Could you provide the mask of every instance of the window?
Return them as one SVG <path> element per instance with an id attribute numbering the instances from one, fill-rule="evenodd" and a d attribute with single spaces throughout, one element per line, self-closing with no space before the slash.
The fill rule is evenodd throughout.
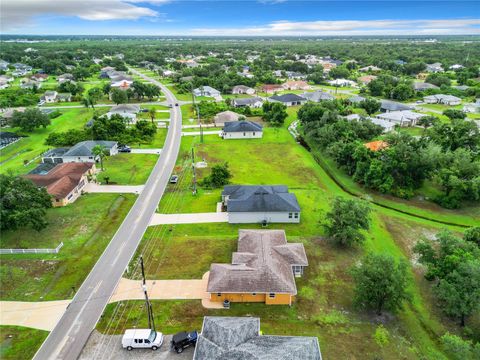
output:
<path id="1" fill-rule="evenodd" d="M 289 216 L 288 214 L 289 219 L 293 218 L 293 213 L 289 213 Z"/>
<path id="2" fill-rule="evenodd" d="M 220 297 L 221 295 L 221 293 L 217 293 L 217 296 Z"/>
<path id="3" fill-rule="evenodd" d="M 91 157 L 90 155 L 89 159 L 93 159 L 92 155 Z"/>
<path id="4" fill-rule="evenodd" d="M 253 136 L 255 136 L 255 132 L 253 132 Z"/>
<path id="5" fill-rule="evenodd" d="M 67 200 L 70 200 L 73 196 L 73 194 L 69 194 L 67 198 Z"/>
<path id="6" fill-rule="evenodd" d="M 299 213 L 294 213 L 294 218 L 297 219 L 299 218 Z"/>
<path id="7" fill-rule="evenodd" d="M 150 341 L 147 339 L 146 339 L 144 341 L 146 344 L 150 344 Z"/>
<path id="8" fill-rule="evenodd" d="M 269 298 L 275 298 L 275 293 L 269 293 Z"/>

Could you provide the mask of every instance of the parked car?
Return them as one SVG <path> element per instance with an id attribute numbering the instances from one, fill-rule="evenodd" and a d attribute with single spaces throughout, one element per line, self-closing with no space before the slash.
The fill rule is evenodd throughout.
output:
<path id="1" fill-rule="evenodd" d="M 135 348 L 149 348 L 153 350 L 160 348 L 163 343 L 164 338 L 162 333 L 154 330 L 148 329 L 127 329 L 125 333 L 122 338 L 122 347 L 130 351 Z"/>
<path id="2" fill-rule="evenodd" d="M 183 352 L 184 349 L 195 345 L 197 341 L 198 335 L 197 331 L 192 331 L 190 332 L 180 332 L 176 334 L 172 337 L 171 344 L 171 350 L 175 351 L 175 352 L 179 353 Z"/>
<path id="3" fill-rule="evenodd" d="M 149 109 L 145 108 L 143 108 L 139 111 L 145 113 L 149 111 Z"/>
<path id="4" fill-rule="evenodd" d="M 125 145 L 122 145 L 118 147 L 118 152 L 126 153 L 130 153 L 131 152 L 131 148 L 129 146 Z"/>
<path id="5" fill-rule="evenodd" d="M 179 104 L 177 103 L 175 103 L 175 106 L 179 106 Z"/>
<path id="6" fill-rule="evenodd" d="M 172 184 L 176 184 L 178 181 L 178 176 L 176 175 L 172 175 L 169 182 Z"/>
<path id="7" fill-rule="evenodd" d="M 173 107 L 172 104 L 169 104 L 169 108 L 172 108 Z"/>

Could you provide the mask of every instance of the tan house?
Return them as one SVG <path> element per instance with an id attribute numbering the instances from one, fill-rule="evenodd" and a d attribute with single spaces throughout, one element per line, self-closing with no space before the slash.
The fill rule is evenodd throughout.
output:
<path id="1" fill-rule="evenodd" d="M 47 191 L 52 197 L 52 203 L 54 207 L 65 206 L 70 203 L 72 203 L 81 195 L 81 191 L 88 182 L 88 176 L 94 174 L 96 165 L 92 162 L 76 163 L 46 164 L 43 163 L 31 172 L 25 176 L 39 187 L 45 187 Z"/>
<path id="2" fill-rule="evenodd" d="M 276 84 L 265 84 L 259 89 L 263 92 L 273 94 L 279 91 L 283 90 L 283 89 L 282 85 Z"/>
<path id="3" fill-rule="evenodd" d="M 298 80 L 290 80 L 292 81 L 287 81 L 282 85 L 284 89 L 289 90 L 308 90 L 311 88 L 306 81 Z"/>
<path id="4" fill-rule="evenodd" d="M 207 288 L 211 301 L 218 302 L 262 302 L 269 305 L 291 305 L 297 293 L 295 278 L 301 276 L 308 263 L 304 247 L 302 243 L 287 243 L 286 236 L 284 230 L 239 230 L 238 251 L 232 254 L 232 264 L 211 264 Z"/>

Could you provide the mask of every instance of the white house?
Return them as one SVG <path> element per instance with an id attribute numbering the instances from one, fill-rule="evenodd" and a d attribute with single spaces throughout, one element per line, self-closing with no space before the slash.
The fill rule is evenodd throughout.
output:
<path id="1" fill-rule="evenodd" d="M 378 118 L 366 117 L 361 116 L 358 114 L 351 114 L 344 117 L 344 118 L 349 121 L 370 121 L 373 123 L 382 127 L 384 133 L 390 132 L 394 130 L 396 124 L 392 122 L 382 119 Z"/>
<path id="2" fill-rule="evenodd" d="M 235 121 L 225 122 L 221 136 L 225 139 L 236 139 L 257 138 L 261 138 L 263 135 L 263 130 L 261 125 L 257 123 L 250 121 L 244 120 Z"/>
<path id="3" fill-rule="evenodd" d="M 456 70 L 463 69 L 464 67 L 464 66 L 459 64 L 455 64 L 453 65 L 452 65 L 448 68 L 451 70 Z"/>
<path id="4" fill-rule="evenodd" d="M 461 103 L 461 99 L 457 97 L 450 95 L 439 94 L 435 95 L 425 96 L 423 99 L 425 103 L 429 103 L 433 104 L 435 103 L 453 106 L 455 105 L 459 105 Z"/>
<path id="5" fill-rule="evenodd" d="M 238 85 L 232 88 L 232 94 L 246 94 L 251 95 L 255 94 L 255 89 L 249 87 L 244 85 Z"/>
<path id="6" fill-rule="evenodd" d="M 118 154 L 118 144 L 114 141 L 96 141 L 91 140 L 78 143 L 70 148 L 58 148 L 47 151 L 42 157 L 42 163 L 58 163 L 81 162 L 93 162 L 98 160 L 92 152 L 92 149 L 97 145 L 101 145 L 104 149 L 106 154 L 110 156 Z"/>
<path id="7" fill-rule="evenodd" d="M 203 86 L 193 90 L 194 95 L 197 96 L 213 97 L 216 98 L 221 96 L 221 92 L 209 86 Z"/>
<path id="8" fill-rule="evenodd" d="M 428 64 L 427 63 L 426 67 L 427 72 L 437 73 L 438 72 L 444 72 L 444 70 L 442 66 L 442 64 L 437 62 L 438 63 Z"/>
<path id="9" fill-rule="evenodd" d="M 55 91 L 46 91 L 43 96 L 43 99 L 48 103 L 52 103 L 56 101 L 58 93 Z"/>
<path id="10" fill-rule="evenodd" d="M 263 99 L 259 97 L 254 97 L 250 98 L 243 98 L 233 99 L 231 104 L 235 107 L 243 107 L 247 106 L 253 108 L 258 108 L 262 107 L 263 103 Z"/>
<path id="11" fill-rule="evenodd" d="M 393 111 L 391 112 L 378 114 L 376 117 L 394 124 L 394 125 L 407 126 L 411 126 L 416 125 L 417 121 L 421 118 L 425 116 L 425 114 L 418 113 L 408 110 L 402 111 Z"/>
<path id="12" fill-rule="evenodd" d="M 336 80 L 331 80 L 327 81 L 331 86 L 340 87 L 356 87 L 357 85 L 354 81 L 346 79 L 334 79 Z"/>
<path id="13" fill-rule="evenodd" d="M 233 224 L 244 223 L 260 223 L 264 224 L 271 223 L 299 223 L 301 210 L 295 195 L 288 192 L 288 187 L 281 185 L 252 185 L 246 186 L 236 185 L 224 186 L 222 194 L 222 203 L 228 214 L 228 222 Z"/>
<path id="14" fill-rule="evenodd" d="M 140 109 L 139 105 L 133 104 L 119 104 L 121 105 L 112 106 L 110 110 L 106 115 L 109 119 L 112 115 L 119 115 L 127 119 L 131 122 L 135 122 L 136 120 L 136 114 L 140 113 Z"/>

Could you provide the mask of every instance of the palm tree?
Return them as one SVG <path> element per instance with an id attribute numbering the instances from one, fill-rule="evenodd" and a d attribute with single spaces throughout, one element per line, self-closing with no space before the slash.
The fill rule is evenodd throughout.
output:
<path id="1" fill-rule="evenodd" d="M 103 163 L 103 159 L 105 155 L 105 148 L 101 145 L 95 145 L 92 149 L 92 153 L 96 159 L 98 157 L 100 160 L 101 168 L 102 172 L 104 170 Z"/>
<path id="2" fill-rule="evenodd" d="M 153 124 L 156 116 L 156 108 L 152 107 L 149 110 L 149 115 L 151 119 L 151 120 Z"/>
<path id="3" fill-rule="evenodd" d="M 88 96 L 84 96 L 82 99 L 83 106 L 84 105 L 87 109 L 91 104 L 91 100 Z"/>

